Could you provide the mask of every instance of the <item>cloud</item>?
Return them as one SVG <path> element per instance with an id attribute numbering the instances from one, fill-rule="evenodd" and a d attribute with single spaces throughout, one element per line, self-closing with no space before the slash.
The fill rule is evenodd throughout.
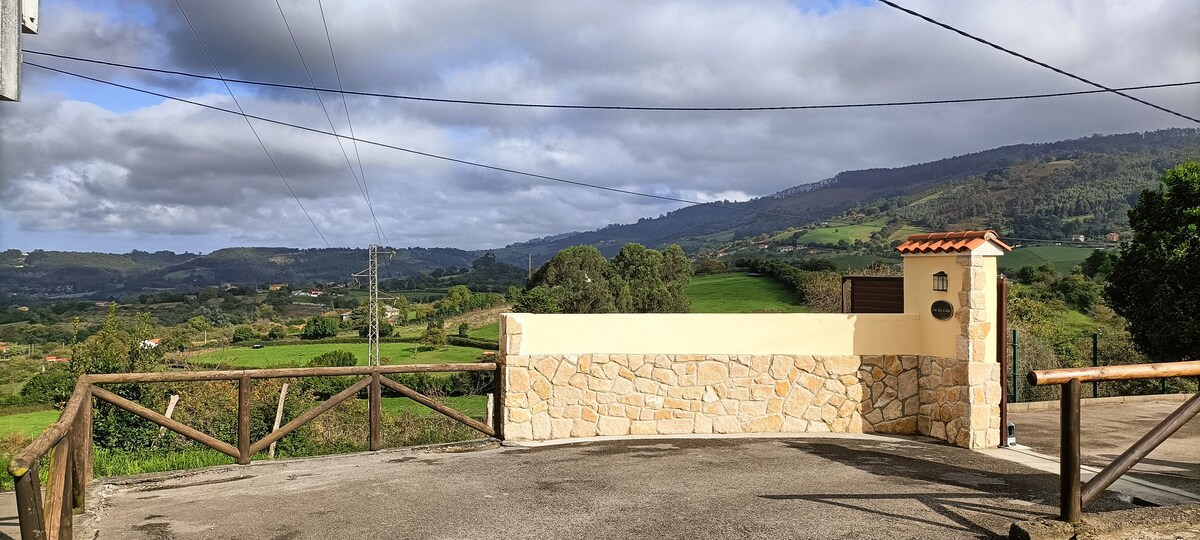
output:
<path id="1" fill-rule="evenodd" d="M 179 250 L 225 244 L 322 245 L 300 204 L 334 245 L 362 245 L 376 240 L 364 189 L 392 244 L 481 248 L 657 215 L 681 205 L 484 170 L 368 145 L 340 147 L 329 137 L 254 121 L 271 160 L 241 118 L 172 101 L 112 111 L 75 83 L 28 68 L 23 102 L 0 107 L 0 217 L 10 234 L 0 242 L 19 245 L 21 232 L 41 242 L 138 237 Z M 877 4 L 813 4 L 762 0 L 743 2 L 468 3 L 408 2 L 323 2 L 342 81 L 348 89 L 496 101 L 683 106 L 824 104 L 981 96 L 1087 89 L 1081 84 Z M 746 113 L 547 110 L 448 105 L 350 96 L 346 100 L 356 136 L 398 146 L 583 182 L 692 200 L 743 199 L 822 179 L 846 169 L 898 166 L 1009 144 L 1189 125 L 1184 121 L 1109 94 L 1084 97 L 966 105 Z M 1200 79 L 1200 5 L 1184 0 L 1104 3 L 1062 0 L 1054 2 L 906 3 L 912 8 L 1107 85 L 1130 85 Z M 308 67 L 306 74 L 274 2 L 183 2 L 189 17 L 224 76 L 307 85 L 310 74 L 322 88 L 338 85 L 316 0 L 281 2 Z M 28 48 L 212 74 L 208 59 L 172 0 L 59 4 L 44 7 L 42 35 L 26 39 Z M 341 96 L 300 91 L 234 86 L 240 106 L 254 114 L 347 134 L 350 126 Z M 39 59 L 47 63 L 231 108 L 235 106 L 219 84 Z M 1198 115 L 1195 89 L 1143 91 L 1138 96 Z M 350 173 L 361 154 L 367 186 Z"/>

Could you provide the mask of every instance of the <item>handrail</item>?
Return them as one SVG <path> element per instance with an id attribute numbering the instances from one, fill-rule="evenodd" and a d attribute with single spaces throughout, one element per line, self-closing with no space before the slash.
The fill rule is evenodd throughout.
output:
<path id="1" fill-rule="evenodd" d="M 227 380 L 238 380 L 247 375 L 252 379 L 327 376 L 360 376 L 378 373 L 385 375 L 392 374 L 444 372 L 496 371 L 497 363 L 477 363 L 422 364 L 365 366 L 289 368 L 197 371 L 129 373 L 95 374 L 88 376 L 92 384 L 167 382 L 197 382 Z"/>
<path id="2" fill-rule="evenodd" d="M 1062 384 L 1060 426 L 1060 520 L 1071 522 L 1079 522 L 1083 508 L 1093 502 L 1111 485 L 1200 412 L 1200 392 L 1168 416 L 1085 484 L 1081 483 L 1080 420 L 1081 383 L 1127 380 L 1160 379 L 1174 377 L 1200 376 L 1200 361 L 1182 362 L 1142 364 L 1039 370 L 1029 372 L 1027 379 L 1031 385 Z"/>
<path id="3" fill-rule="evenodd" d="M 85 396 L 89 393 L 89 383 L 85 377 L 80 377 L 71 396 L 67 402 L 58 420 L 11 460 L 7 470 L 15 477 L 25 475 L 31 464 L 47 453 L 66 435 L 75 421 Z"/>
<path id="4" fill-rule="evenodd" d="M 248 464 L 254 454 L 364 389 L 368 390 L 368 448 L 378 450 L 381 446 L 381 391 L 385 386 L 489 436 L 502 438 L 502 427 L 503 365 L 490 363 L 414 364 L 404 365 L 261 369 L 138 373 L 91 374 L 79 376 L 74 390 L 58 420 L 10 461 L 8 468 L 15 480 L 18 516 L 22 538 L 31 540 L 68 539 L 72 537 L 72 514 L 84 507 L 86 490 L 92 474 L 92 422 L 93 398 L 106 402 L 230 456 L 240 464 Z M 238 381 L 238 439 L 236 447 L 100 387 L 101 384 L 177 382 L 200 382 L 204 381 Z M 325 377 L 331 376 L 366 376 L 255 443 L 250 440 L 250 382 L 255 379 Z M 492 372 L 496 374 L 492 391 L 496 395 L 491 426 L 462 414 L 383 375 L 431 372 Z M 50 474 L 45 490 L 44 502 L 38 471 L 39 461 L 50 452 L 51 456 Z"/>
<path id="5" fill-rule="evenodd" d="M 1082 382 L 1098 382 L 1194 376 L 1200 376 L 1200 361 L 1182 361 L 1178 362 L 1081 367 L 1075 368 L 1063 368 L 1031 371 L 1028 375 L 1028 382 L 1032 385 L 1064 384 L 1073 379 L 1078 379 Z"/>

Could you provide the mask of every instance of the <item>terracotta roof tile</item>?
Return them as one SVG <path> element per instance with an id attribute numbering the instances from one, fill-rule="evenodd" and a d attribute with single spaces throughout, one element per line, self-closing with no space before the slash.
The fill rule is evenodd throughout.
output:
<path id="1" fill-rule="evenodd" d="M 989 242 L 993 243 L 1002 250 L 1011 251 L 1011 247 L 1000 241 L 997 233 L 993 230 L 982 230 L 978 231 L 967 231 L 932 233 L 910 235 L 907 241 L 898 246 L 897 251 L 903 254 L 965 252 L 973 250 Z"/>

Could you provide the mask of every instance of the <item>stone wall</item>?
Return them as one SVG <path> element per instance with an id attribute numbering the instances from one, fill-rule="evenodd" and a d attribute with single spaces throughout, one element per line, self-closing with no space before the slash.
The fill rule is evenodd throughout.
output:
<path id="1" fill-rule="evenodd" d="M 767 355 L 705 355 L 567 354 L 555 355 L 505 356 L 505 438 L 512 440 L 539 440 L 589 436 L 694 434 L 852 432 L 916 433 L 922 401 L 919 390 L 921 364 L 934 364 L 912 355 L 861 356 Z"/>

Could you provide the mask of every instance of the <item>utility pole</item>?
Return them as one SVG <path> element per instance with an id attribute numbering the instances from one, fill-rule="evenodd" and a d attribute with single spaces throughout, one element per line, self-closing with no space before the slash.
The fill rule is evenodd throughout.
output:
<path id="1" fill-rule="evenodd" d="M 368 276 L 369 297 L 368 338 L 368 365 L 373 366 L 380 365 L 379 336 L 379 302 L 381 298 L 378 289 L 378 259 L 380 246 L 372 243 L 369 247 L 369 264 L 367 269 L 352 276 L 357 277 Z M 395 251 L 388 251 L 389 256 Z"/>
<path id="2" fill-rule="evenodd" d="M 528 255 L 527 270 L 527 282 L 532 279 L 532 254 L 530 253 L 526 255 Z"/>

